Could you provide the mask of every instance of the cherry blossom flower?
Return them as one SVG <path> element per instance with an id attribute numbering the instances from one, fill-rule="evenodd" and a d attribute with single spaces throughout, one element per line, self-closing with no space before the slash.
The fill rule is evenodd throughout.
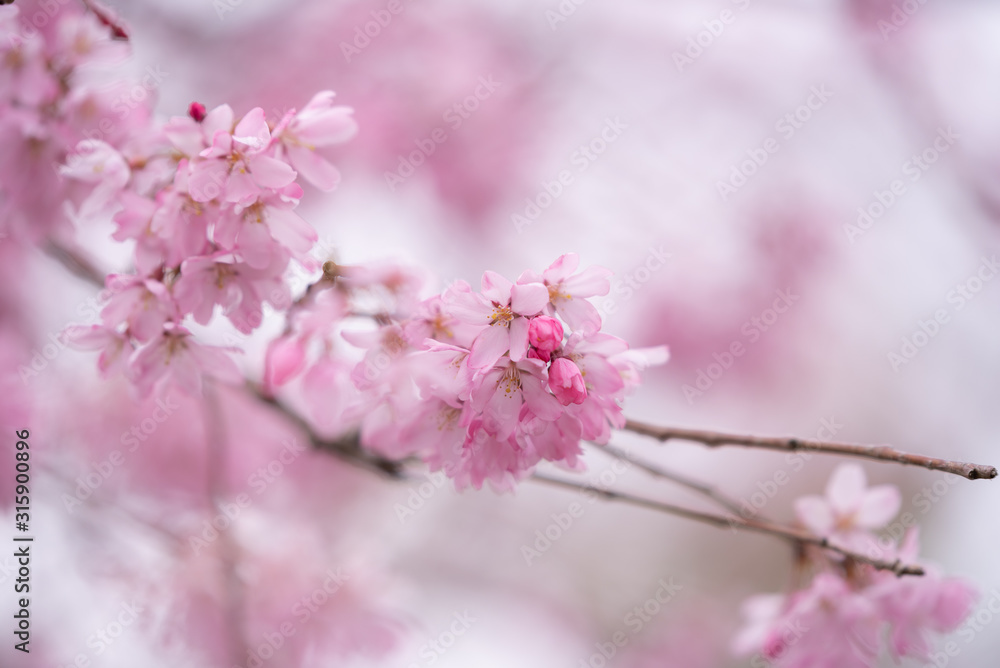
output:
<path id="1" fill-rule="evenodd" d="M 548 290 L 539 282 L 515 284 L 495 272 L 487 271 L 482 277 L 482 295 L 463 290 L 456 290 L 446 293 L 446 300 L 452 301 L 452 311 L 458 318 L 472 324 L 484 327 L 472 344 L 470 366 L 477 369 L 491 368 L 503 354 L 508 353 L 512 361 L 517 362 L 526 355 L 528 347 L 528 318 L 541 312 L 548 300 Z"/>
<path id="2" fill-rule="evenodd" d="M 75 348 L 82 350 L 101 350 L 98 360 L 98 368 L 102 376 L 106 378 L 126 370 L 129 357 L 134 351 L 134 347 L 129 337 L 124 334 L 108 328 L 102 325 L 72 326 L 65 331 L 68 342 Z"/>
<path id="3" fill-rule="evenodd" d="M 292 117 L 285 127 L 275 128 L 275 137 L 281 142 L 281 148 L 291 164 L 305 179 L 324 192 L 335 188 L 340 180 L 340 174 L 336 168 L 316 153 L 315 149 L 345 142 L 357 133 L 357 125 L 352 116 L 353 110 L 348 107 L 333 105 L 334 92 L 323 91 L 316 94 L 305 107 Z"/>
<path id="4" fill-rule="evenodd" d="M 188 330 L 175 326 L 161 331 L 160 336 L 136 352 L 130 361 L 129 374 L 141 397 L 149 396 L 157 385 L 165 386 L 172 383 L 188 394 L 197 395 L 201 393 L 204 375 L 210 375 L 224 382 L 235 383 L 242 381 L 242 376 L 235 364 L 221 348 L 201 345 L 195 341 Z"/>
<path id="5" fill-rule="evenodd" d="M 102 321 L 108 326 L 115 327 L 120 323 L 125 323 L 128 333 L 140 342 L 146 342 L 158 336 L 162 331 L 164 324 L 175 319 L 177 315 L 177 309 L 167 288 L 159 281 L 134 275 L 109 275 L 106 282 L 108 289 L 113 291 L 108 303 L 101 312 Z"/>
<path id="6" fill-rule="evenodd" d="M 743 607 L 748 624 L 734 642 L 733 649 L 742 655 L 756 652 L 779 668 L 803 668 L 815 666 L 875 668 L 885 638 L 891 655 L 897 660 L 908 657 L 926 660 L 930 658 L 929 634 L 953 632 L 970 613 L 976 593 L 963 581 L 941 577 L 933 567 L 926 567 L 923 575 L 900 577 L 891 571 L 876 570 L 873 566 L 820 550 L 809 550 L 803 554 L 816 574 L 806 587 L 786 595 L 766 595 L 749 598 Z M 830 516 L 851 518 L 867 513 L 871 521 L 858 525 L 873 528 L 891 519 L 898 507 L 898 490 L 889 485 L 866 490 L 863 470 L 853 463 L 840 466 L 831 477 L 826 498 L 804 497 L 796 506 L 798 513 L 812 530 L 831 526 Z M 901 544 L 876 555 L 883 559 L 917 563 L 917 530 L 908 531 Z"/>
<path id="7" fill-rule="evenodd" d="M 189 180 L 189 192 L 194 200 L 204 202 L 219 198 L 227 202 L 240 203 L 254 200 L 267 190 L 279 190 L 295 182 L 296 173 L 287 163 L 268 154 L 266 150 L 271 144 L 271 135 L 262 109 L 255 108 L 242 118 L 230 132 L 223 130 L 215 131 L 211 145 L 198 155 L 205 159 L 192 162 Z"/>
<path id="8" fill-rule="evenodd" d="M 882 528 L 898 513 L 901 503 L 901 499 L 897 488 L 891 485 L 883 485 L 867 488 L 864 470 L 859 464 L 846 463 L 838 466 L 827 485 L 825 497 L 809 496 L 798 499 L 795 505 L 796 514 L 800 522 L 817 535 L 825 536 L 845 547 L 862 548 L 870 542 L 870 532 Z"/>
<path id="9" fill-rule="evenodd" d="M 297 258 L 307 253 L 318 237 L 316 231 L 304 220 L 293 211 L 302 195 L 302 188 L 296 184 L 291 184 L 281 189 L 267 193 L 251 203 L 238 206 L 220 216 L 214 230 L 214 240 L 224 249 L 238 252 L 245 262 L 254 268 L 263 269 L 279 255 L 282 247 L 287 248 Z"/>
<path id="10" fill-rule="evenodd" d="M 173 293 L 178 306 L 184 313 L 190 313 L 199 324 L 206 325 L 210 321 L 215 305 L 222 305 L 224 313 L 241 333 L 248 334 L 261 323 L 263 302 L 267 301 L 280 308 L 289 305 L 291 300 L 288 287 L 282 279 L 283 263 L 277 262 L 263 269 L 259 269 L 237 261 L 231 253 L 221 251 L 212 255 L 191 257 L 182 263 L 180 277 L 175 281 Z"/>
<path id="11" fill-rule="evenodd" d="M 533 272 L 527 271 L 518 279 L 518 283 L 542 282 L 547 288 L 549 295 L 549 310 L 562 318 L 575 330 L 595 332 L 601 328 L 601 320 L 598 311 L 586 298 L 605 295 L 610 291 L 610 271 L 601 267 L 590 267 L 578 273 L 574 273 L 579 265 L 579 256 L 574 253 L 568 253 L 561 256 L 539 276 Z"/>

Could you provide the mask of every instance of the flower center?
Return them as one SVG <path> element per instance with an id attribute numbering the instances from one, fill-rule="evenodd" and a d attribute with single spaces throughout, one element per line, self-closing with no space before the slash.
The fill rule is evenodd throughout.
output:
<path id="1" fill-rule="evenodd" d="M 511 364 L 503 373 L 498 381 L 497 388 L 504 392 L 506 398 L 509 398 L 521 390 L 522 385 L 520 376 L 520 372 L 516 366 Z"/>
<path id="2" fill-rule="evenodd" d="M 500 305 L 494 302 L 494 308 L 490 318 L 490 325 L 494 325 L 499 324 L 509 328 L 510 322 L 514 319 L 514 315 L 509 305 Z"/>
<path id="3" fill-rule="evenodd" d="M 550 301 L 554 302 L 558 300 L 571 300 L 572 298 L 569 294 L 560 291 L 561 287 L 561 283 L 553 285 L 547 285 Z"/>

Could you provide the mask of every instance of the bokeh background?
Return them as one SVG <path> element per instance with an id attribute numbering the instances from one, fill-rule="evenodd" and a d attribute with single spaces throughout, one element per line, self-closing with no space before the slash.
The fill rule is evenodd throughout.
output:
<path id="1" fill-rule="evenodd" d="M 433 287 L 493 269 L 512 277 L 570 250 L 617 273 L 611 296 L 598 302 L 608 330 L 639 346 L 668 344 L 671 362 L 652 370 L 625 410 L 632 417 L 660 424 L 809 437 L 834 424 L 838 440 L 880 443 L 955 459 L 997 464 L 1000 283 L 992 266 L 1000 239 L 1000 5 L 983 0 L 684 1 L 518 0 L 300 0 L 133 0 L 114 5 L 131 27 L 135 75 L 160 71 L 156 108 L 161 116 L 183 114 L 191 101 L 279 113 L 328 88 L 356 112 L 360 134 L 331 154 L 344 179 L 332 195 L 308 189 L 299 211 L 321 232 L 317 256 L 349 263 L 389 258 L 423 268 Z M 248 666 L 232 647 L 258 648 L 287 622 L 293 630 L 262 666 L 717 667 L 754 665 L 729 651 L 746 596 L 788 587 L 792 556 L 785 544 L 527 483 L 510 495 L 388 482 L 316 453 L 282 449 L 293 431 L 265 409 L 223 391 L 211 409 L 221 420 L 202 420 L 203 404 L 179 398 L 170 410 L 134 400 L 123 383 L 97 381 L 92 355 L 63 349 L 39 375 L 23 380 L 16 371 L 69 323 L 79 319 L 97 292 L 39 253 L 4 295 L 19 316 L 5 365 L 4 430 L 30 428 L 35 449 L 33 651 L 28 658 L 0 648 L 2 666 L 126 666 Z M 983 604 L 1000 604 L 1000 490 L 995 482 L 970 482 L 888 464 L 864 463 L 870 482 L 897 484 L 921 527 L 925 560 L 980 587 Z M 789 521 L 794 498 L 821 490 L 836 460 L 818 456 L 800 466 L 781 455 L 679 443 L 662 446 L 625 433 L 613 442 L 748 500 L 783 470 L 788 476 L 760 512 Z M 209 472 L 222 470 L 226 494 L 251 498 L 221 540 L 192 545 L 211 515 Z M 993 666 L 1000 651 L 1000 622 L 989 611 L 947 666 Z M 703 501 L 633 469 L 614 475 L 614 486 L 704 508 Z M 106 239 L 110 226 L 82 233 L 79 240 L 109 269 L 123 269 L 129 253 Z M 522 551 L 576 501 L 585 511 L 529 565 Z M 70 503 L 82 477 L 101 470 L 116 449 L 124 458 L 81 503 Z M 248 342 L 243 369 L 259 378 L 263 346 L 281 327 L 277 321 Z M 633 610 L 654 598 L 663 581 L 679 585 L 670 601 L 639 624 Z M 582 480 L 598 480 L 612 460 L 591 451 Z M 608 661 L 600 653 L 617 631 L 629 639 Z M 0 558 L 4 606 L 13 580 L 10 559 Z M 746 354 L 713 368 L 736 341 Z M 131 452 L 123 439 L 136 426 L 143 437 Z M 118 621 L 121 633 L 106 645 L 98 637 Z M 775 319 L 767 311 L 782 298 L 791 305 Z M 333 581 L 322 604 L 302 604 Z M 277 459 L 281 475 L 253 477 Z M 925 325 L 943 310 L 946 323 Z"/>

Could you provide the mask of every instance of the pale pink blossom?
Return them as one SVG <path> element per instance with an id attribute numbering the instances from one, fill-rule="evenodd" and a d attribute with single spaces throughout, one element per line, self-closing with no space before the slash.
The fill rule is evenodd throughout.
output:
<path id="1" fill-rule="evenodd" d="M 539 282 L 515 284 L 492 271 L 486 271 L 482 279 L 482 294 L 473 293 L 458 286 L 446 293 L 445 298 L 456 317 L 469 323 L 483 328 L 472 344 L 470 366 L 477 369 L 491 368 L 503 354 L 509 354 L 510 359 L 516 363 L 527 354 L 529 317 L 540 313 L 548 301 L 548 290 Z"/>
<path id="2" fill-rule="evenodd" d="M 285 384 L 303 370 L 306 364 L 306 343 L 302 338 L 293 336 L 282 336 L 272 341 L 267 350 L 265 361 L 264 383 L 267 388 L 272 390 Z"/>
<path id="3" fill-rule="evenodd" d="M 838 466 L 828 482 L 825 497 L 808 496 L 798 499 L 795 504 L 796 515 L 801 523 L 817 535 L 827 537 L 843 546 L 861 549 L 870 542 L 871 532 L 884 527 L 899 511 L 901 500 L 898 489 L 891 485 L 881 485 L 868 488 L 863 467 L 855 463 L 846 463 Z"/>
<path id="4" fill-rule="evenodd" d="M 291 301 L 288 285 L 282 280 L 283 264 L 278 261 L 263 269 L 257 269 L 247 264 L 239 262 L 229 252 L 221 251 L 212 255 L 192 257 L 182 262 L 180 275 L 174 285 L 173 293 L 178 306 L 184 313 L 190 313 L 198 324 L 207 325 L 211 318 L 216 305 L 222 306 L 224 313 L 241 333 L 248 334 L 261 324 L 263 317 L 263 303 L 268 302 L 280 308 L 288 306 Z"/>
<path id="5" fill-rule="evenodd" d="M 98 360 L 98 368 L 102 376 L 106 378 L 126 370 L 128 360 L 134 350 L 131 339 L 125 334 L 101 325 L 90 326 L 70 326 L 65 332 L 69 343 L 75 348 L 82 350 L 101 350 Z"/>
<path id="6" fill-rule="evenodd" d="M 102 322 L 111 327 L 116 327 L 121 323 L 126 324 L 128 333 L 138 341 L 145 342 L 159 336 L 165 324 L 178 316 L 177 308 L 167 288 L 159 281 L 134 275 L 109 275 L 106 282 L 107 287 L 113 293 L 101 313 Z"/>
<path id="7" fill-rule="evenodd" d="M 104 141 L 94 140 L 85 140 L 78 145 L 67 164 L 60 168 L 61 175 L 95 185 L 93 189 L 80 207 L 77 215 L 82 218 L 89 218 L 104 212 L 129 181 L 130 170 L 125 160 L 119 152 Z"/>
<path id="8" fill-rule="evenodd" d="M 275 137 L 279 140 L 284 153 L 295 170 L 319 189 L 329 191 L 335 188 L 340 180 L 340 172 L 316 152 L 317 148 L 346 142 L 357 133 L 357 125 L 352 116 L 353 110 L 348 107 L 333 105 L 334 92 L 323 91 L 316 94 L 304 108 L 294 115 L 284 127 L 275 129 Z"/>
<path id="9" fill-rule="evenodd" d="M 594 266 L 575 274 L 579 264 L 579 256 L 574 253 L 568 253 L 561 256 L 539 276 L 534 272 L 527 271 L 518 279 L 518 283 L 542 282 L 547 288 L 549 295 L 549 309 L 560 316 L 575 330 L 585 330 L 590 333 L 598 331 L 601 327 L 601 319 L 596 307 L 586 299 L 590 297 L 606 295 L 610 289 L 610 271 L 605 268 Z"/>
<path id="10" fill-rule="evenodd" d="M 214 240 L 224 249 L 238 252 L 245 262 L 254 268 L 263 269 L 281 255 L 282 247 L 287 248 L 297 258 L 308 252 L 318 237 L 315 229 L 293 211 L 302 195 L 302 188 L 296 184 L 291 184 L 283 188 L 263 195 L 258 199 L 246 205 L 241 205 L 220 215 L 214 230 Z"/>
<path id="11" fill-rule="evenodd" d="M 199 395 L 202 390 L 204 376 L 208 375 L 228 383 L 237 383 L 242 380 L 242 376 L 235 364 L 222 348 L 199 345 L 187 330 L 181 327 L 173 327 L 162 331 L 158 337 L 135 353 L 129 362 L 129 374 L 141 396 L 149 396 L 155 387 L 174 385 L 189 395 Z"/>

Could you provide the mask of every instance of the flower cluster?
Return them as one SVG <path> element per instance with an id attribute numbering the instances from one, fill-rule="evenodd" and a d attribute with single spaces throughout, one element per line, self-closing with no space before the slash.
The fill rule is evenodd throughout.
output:
<path id="1" fill-rule="evenodd" d="M 328 334 L 330 325 L 359 310 L 352 302 L 358 288 L 380 285 L 383 291 L 410 295 L 390 312 L 373 313 L 376 327 L 367 331 L 342 331 L 343 338 L 365 354 L 350 370 L 331 352 L 337 343 L 324 338 L 324 353 L 306 377 L 307 392 L 322 391 L 319 386 L 343 388 L 346 373 L 357 394 L 351 406 L 343 406 L 343 415 L 357 417 L 364 446 L 394 458 L 418 456 L 456 480 L 456 485 L 480 487 L 485 481 L 506 489 L 543 459 L 576 467 L 581 439 L 607 443 L 612 428 L 624 426 L 620 403 L 627 391 L 639 382 L 639 372 L 645 365 L 666 361 L 666 349 L 630 350 L 624 340 L 600 331 L 601 317 L 587 298 L 609 292 L 609 271 L 595 267 L 577 272 L 578 256 L 566 253 L 541 274 L 526 271 L 515 283 L 489 270 L 483 275 L 480 293 L 461 280 L 451 285 L 441 294 L 415 303 L 414 280 L 383 272 L 384 276 L 365 276 L 348 268 L 337 280 L 340 290 L 326 290 L 296 316 L 288 333 L 271 345 L 267 376 L 272 386 L 280 385 L 304 369 L 310 341 Z M 317 407 L 329 416 L 334 398 Z"/>
<path id="2" fill-rule="evenodd" d="M 122 62 L 130 53 L 124 30 L 107 11 L 93 3 L 89 8 L 81 3 L 24 1 L 15 6 L 0 6 L 0 145 L 0 236 L 36 241 L 56 232 L 65 220 L 64 202 L 77 200 L 80 190 L 60 176 L 53 167 L 65 161 L 79 141 L 93 137 L 114 145 L 122 145 L 148 118 L 148 97 L 156 83 L 152 78 L 144 85 L 123 79 L 107 67 Z"/>
<path id="3" fill-rule="evenodd" d="M 961 580 L 945 578 L 929 567 L 922 577 L 902 577 L 850 559 L 833 560 L 826 553 L 814 555 L 813 565 L 820 569 L 807 587 L 787 595 L 761 595 L 750 598 L 743 608 L 749 624 L 735 642 L 735 649 L 742 653 L 757 653 L 772 665 L 787 668 L 868 668 L 877 665 L 886 633 L 888 650 L 894 660 L 911 657 L 927 661 L 930 657 L 929 632 L 945 633 L 954 630 L 968 616 L 975 598 L 974 590 Z M 867 489 L 863 469 L 855 464 L 843 464 L 836 470 L 828 485 L 826 497 L 803 497 L 795 506 L 800 521 L 813 532 L 845 547 L 875 546 L 873 531 L 883 529 L 900 508 L 899 491 L 890 485 Z M 906 534 L 900 545 L 871 555 L 884 560 L 915 563 L 918 552 L 918 534 L 915 527 Z"/>
<path id="4" fill-rule="evenodd" d="M 65 176 L 95 185 L 80 209 L 91 213 L 114 212 L 115 240 L 135 242 L 135 274 L 108 276 L 111 299 L 101 314 L 102 324 L 86 328 L 77 327 L 70 333 L 78 346 L 102 349 L 101 369 L 125 368 L 142 394 L 149 394 L 157 383 L 168 377 L 188 391 L 198 391 L 203 371 L 232 381 L 238 378 L 235 366 L 223 350 L 197 344 L 184 324 L 185 317 L 205 326 L 218 306 L 240 332 L 246 335 L 261 325 L 265 301 L 280 311 L 291 305 L 291 296 L 284 275 L 293 259 L 307 267 L 313 263 L 307 254 L 318 237 L 314 229 L 294 211 L 304 192 L 296 179 L 300 175 L 321 189 L 331 190 L 339 180 L 338 172 L 314 149 L 347 140 L 356 130 L 350 109 L 333 105 L 333 92 L 319 92 L 303 109 L 269 121 L 259 107 L 238 118 L 227 104 L 208 111 L 201 104 L 192 103 L 187 117 L 174 117 L 160 127 L 151 127 L 120 151 L 102 140 L 87 140 L 78 148 L 77 159 L 63 167 Z"/>

